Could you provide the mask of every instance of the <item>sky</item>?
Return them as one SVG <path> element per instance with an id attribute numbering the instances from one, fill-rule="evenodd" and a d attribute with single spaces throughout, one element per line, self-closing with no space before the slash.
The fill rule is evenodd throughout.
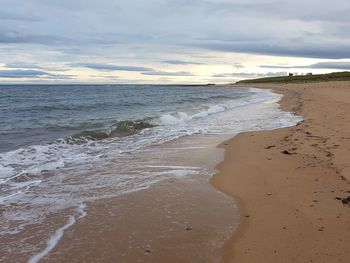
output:
<path id="1" fill-rule="evenodd" d="M 321 73 L 350 70 L 350 0 L 344 0 L 205 0 L 37 0 L 0 0 L 0 83 L 166 83 L 170 84 L 183 83 L 229 83 L 248 78 L 283 75 L 290 73 L 304 74 L 309 72 Z"/>

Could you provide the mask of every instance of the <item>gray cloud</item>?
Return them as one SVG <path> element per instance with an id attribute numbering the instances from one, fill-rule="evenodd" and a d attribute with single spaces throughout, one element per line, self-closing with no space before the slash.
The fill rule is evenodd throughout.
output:
<path id="1" fill-rule="evenodd" d="M 245 42 L 235 41 L 224 41 L 218 40 L 210 41 L 206 41 L 191 43 L 190 46 L 196 46 L 211 50 L 216 50 L 226 52 L 233 52 L 270 55 L 279 56 L 301 57 L 316 58 L 339 59 L 346 58 L 350 58 L 350 49 L 346 48 L 350 45 L 350 39 L 345 42 L 347 43 L 338 43 L 334 46 L 329 40 L 322 40 L 318 43 L 300 43 L 298 39 L 286 39 L 287 44 L 279 44 L 269 40 L 264 42 L 258 41 L 249 41 Z"/>
<path id="2" fill-rule="evenodd" d="M 299 66 L 294 66 L 278 65 L 262 65 L 258 66 L 261 68 L 272 69 L 291 69 L 301 67 Z M 306 66 L 301 66 L 304 68 L 309 68 Z"/>
<path id="3" fill-rule="evenodd" d="M 39 70 L 23 69 L 18 69 L 16 70 L 0 70 L 0 78 L 9 78 L 13 79 L 30 78 L 38 78 L 43 77 L 49 79 L 69 79 L 72 77 L 68 75 L 62 75 L 54 74 L 44 71 Z"/>
<path id="4" fill-rule="evenodd" d="M 42 18 L 38 16 L 34 16 L 30 14 L 23 13 L 21 14 L 17 12 L 8 12 L 0 11 L 0 20 L 9 20 L 18 21 L 31 22 L 35 22 L 42 21 Z"/>
<path id="5" fill-rule="evenodd" d="M 310 68 L 319 69 L 335 69 L 350 70 L 350 62 L 321 62 L 317 63 L 310 65 Z"/>
<path id="6" fill-rule="evenodd" d="M 331 61 L 329 62 L 322 62 L 316 63 L 309 65 L 302 65 L 304 66 L 298 65 L 294 66 L 276 65 L 262 65 L 259 67 L 264 68 L 271 68 L 298 69 L 331 69 L 346 70 L 350 70 L 350 62 L 340 61 Z"/>
<path id="7" fill-rule="evenodd" d="M 164 63 L 178 65 L 201 65 L 204 63 L 194 62 L 187 61 L 177 60 L 163 60 L 165 61 L 161 61 Z"/>
<path id="8" fill-rule="evenodd" d="M 140 72 L 149 71 L 153 71 L 153 69 L 145 67 L 133 66 L 120 66 L 108 64 L 88 63 L 78 63 L 76 64 L 71 64 L 71 66 L 85 67 L 88 68 L 96 70 L 107 71 L 135 71 Z"/>
<path id="9" fill-rule="evenodd" d="M 241 72 L 233 72 L 235 73 L 230 73 L 216 74 L 212 75 L 212 77 L 217 78 L 228 78 L 232 77 L 239 78 L 252 78 L 267 77 L 284 76 L 288 74 L 287 72 L 277 72 L 259 73 Z"/>
<path id="10" fill-rule="evenodd" d="M 193 76 L 195 75 L 189 72 L 181 71 L 175 72 L 159 71 L 149 71 L 151 72 L 147 72 L 141 73 L 145 75 L 156 76 Z"/>
<path id="11" fill-rule="evenodd" d="M 52 66 L 40 65 L 36 63 L 20 62 L 18 62 L 14 61 L 16 62 L 6 63 L 5 66 L 6 68 L 11 69 L 32 69 L 48 71 L 68 71 L 68 69 L 66 68 L 60 68 Z"/>
<path id="12" fill-rule="evenodd" d="M 244 68 L 243 64 L 239 63 L 234 63 L 233 66 L 237 69 L 239 69 Z"/>
<path id="13" fill-rule="evenodd" d="M 33 44 L 54 45 L 75 44 L 79 43 L 77 42 L 79 41 L 71 39 L 61 36 L 50 35 L 44 34 L 27 34 L 23 32 L 8 30 L 10 31 L 1 32 L 0 30 L 0 44 Z M 1 26 L 0 29 L 1 31 Z"/>
<path id="14" fill-rule="evenodd" d="M 35 78 L 43 76 L 47 76 L 51 74 L 48 73 L 43 71 L 37 70 L 0 70 L 0 78 Z"/>
<path id="15" fill-rule="evenodd" d="M 40 69 L 41 67 L 39 65 L 25 62 L 10 62 L 12 63 L 8 63 L 4 66 L 6 66 L 6 68 L 15 68 L 24 69 L 22 68 L 27 69 Z"/>

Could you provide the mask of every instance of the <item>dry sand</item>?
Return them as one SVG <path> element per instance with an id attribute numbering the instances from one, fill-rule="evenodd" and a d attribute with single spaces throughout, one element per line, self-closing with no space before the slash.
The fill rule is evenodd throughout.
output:
<path id="1" fill-rule="evenodd" d="M 350 82 L 329 82 L 316 84 L 270 85 L 254 85 L 254 87 L 270 88 L 285 95 L 281 103 L 282 109 L 304 116 L 305 120 L 295 127 L 259 132 L 243 133 L 220 145 L 225 149 L 225 159 L 217 168 L 221 172 L 212 179 L 212 183 L 219 189 L 235 198 L 239 203 L 241 227 L 226 244 L 223 262 L 251 263 L 294 262 L 350 262 L 350 206 L 335 198 L 349 197 L 350 191 Z"/>

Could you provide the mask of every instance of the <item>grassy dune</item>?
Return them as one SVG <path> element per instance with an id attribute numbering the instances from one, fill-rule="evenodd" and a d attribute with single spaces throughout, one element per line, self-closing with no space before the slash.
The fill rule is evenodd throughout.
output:
<path id="1" fill-rule="evenodd" d="M 236 83 L 238 84 L 262 83 L 305 83 L 316 82 L 337 81 L 350 81 L 350 72 L 346 71 L 344 72 L 338 72 L 326 74 L 305 75 L 289 76 L 272 77 L 255 79 L 251 79 L 243 80 Z"/>

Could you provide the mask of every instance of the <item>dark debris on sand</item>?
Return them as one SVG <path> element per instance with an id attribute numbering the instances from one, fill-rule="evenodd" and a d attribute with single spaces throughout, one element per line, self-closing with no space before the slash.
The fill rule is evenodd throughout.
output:
<path id="1" fill-rule="evenodd" d="M 349 205 L 350 207 L 350 196 L 349 196 L 345 198 L 337 197 L 336 198 L 336 199 L 342 202 L 344 206 L 345 205 Z"/>
<path id="2" fill-rule="evenodd" d="M 296 154 L 296 153 L 288 151 L 289 150 L 285 150 L 280 153 L 287 155 L 291 155 Z"/>

